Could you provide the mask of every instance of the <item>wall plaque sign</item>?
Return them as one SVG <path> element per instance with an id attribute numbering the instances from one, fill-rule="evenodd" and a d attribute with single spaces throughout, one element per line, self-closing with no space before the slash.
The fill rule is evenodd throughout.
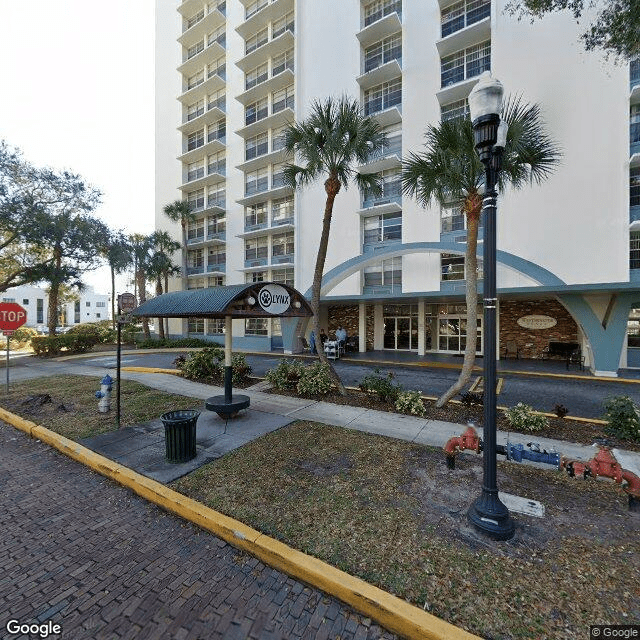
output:
<path id="1" fill-rule="evenodd" d="M 557 324 L 557 320 L 552 317 L 544 315 L 527 315 L 529 316 L 524 316 L 517 319 L 517 324 L 525 329 L 536 330 L 540 330 L 552 328 Z"/>
<path id="2" fill-rule="evenodd" d="M 267 312 L 271 314 L 283 314 L 289 309 L 291 301 L 289 292 L 280 285 L 270 284 L 263 287 L 258 294 L 258 300 L 261 307 Z"/>

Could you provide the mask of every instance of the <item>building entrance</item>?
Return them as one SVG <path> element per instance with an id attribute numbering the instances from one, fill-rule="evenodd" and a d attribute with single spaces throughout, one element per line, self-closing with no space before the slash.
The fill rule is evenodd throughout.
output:
<path id="1" fill-rule="evenodd" d="M 412 351 L 417 351 L 418 347 L 418 324 L 417 305 L 385 305 L 383 315 L 384 323 L 384 332 L 383 345 L 384 349 Z"/>

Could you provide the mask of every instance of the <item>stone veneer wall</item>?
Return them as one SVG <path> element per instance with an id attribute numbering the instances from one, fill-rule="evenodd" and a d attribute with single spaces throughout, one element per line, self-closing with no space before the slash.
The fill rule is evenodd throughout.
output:
<path id="1" fill-rule="evenodd" d="M 331 337 L 335 336 L 335 332 L 341 324 L 347 332 L 348 336 L 359 336 L 359 309 L 358 305 L 350 305 L 348 306 L 329 306 L 327 312 L 328 321 L 327 334 Z M 367 350 L 373 350 L 374 340 L 374 305 L 366 305 L 366 336 Z"/>
<path id="2" fill-rule="evenodd" d="M 541 301 L 501 301 L 499 309 L 500 353 L 502 358 L 507 341 L 515 341 L 518 347 L 520 357 L 532 359 L 541 358 L 544 350 L 548 345 L 549 341 L 572 342 L 578 342 L 578 328 L 576 323 L 568 312 L 561 304 L 554 300 L 543 300 Z M 532 330 L 526 329 L 517 324 L 518 318 L 529 315 L 545 315 L 556 319 L 557 323 L 553 328 L 541 330 Z"/>

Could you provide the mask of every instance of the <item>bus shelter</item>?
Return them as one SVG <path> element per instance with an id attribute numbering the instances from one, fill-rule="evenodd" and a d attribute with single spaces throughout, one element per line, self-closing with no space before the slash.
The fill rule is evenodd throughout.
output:
<path id="1" fill-rule="evenodd" d="M 166 293 L 147 301 L 133 310 L 132 315 L 141 318 L 205 318 L 225 320 L 225 350 L 224 395 L 211 397 L 205 401 L 206 408 L 216 412 L 220 417 L 227 418 L 235 415 L 242 409 L 246 409 L 251 402 L 247 395 L 233 394 L 232 381 L 232 320 L 251 318 L 304 318 L 313 316 L 311 308 L 304 295 L 292 287 L 281 283 L 260 283 L 230 285 L 210 288 Z"/>

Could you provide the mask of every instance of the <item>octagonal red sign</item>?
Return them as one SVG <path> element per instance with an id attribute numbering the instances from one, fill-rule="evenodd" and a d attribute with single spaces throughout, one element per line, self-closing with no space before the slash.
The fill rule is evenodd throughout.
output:
<path id="1" fill-rule="evenodd" d="M 17 329 L 26 323 L 27 319 L 27 313 L 25 309 L 17 303 L 9 302 L 2 302 L 0 305 L 0 331 L 12 331 Z"/>

